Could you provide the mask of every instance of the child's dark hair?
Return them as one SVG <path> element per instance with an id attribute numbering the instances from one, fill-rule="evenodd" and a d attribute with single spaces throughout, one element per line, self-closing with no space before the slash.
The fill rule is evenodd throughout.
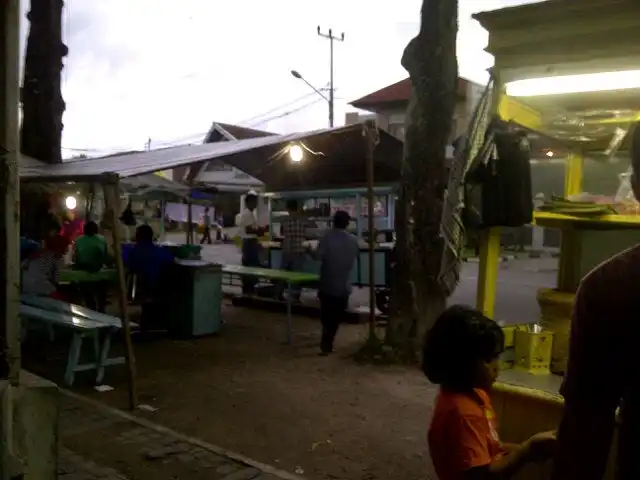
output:
<path id="1" fill-rule="evenodd" d="M 453 391 L 468 391 L 474 388 L 478 372 L 478 361 L 492 362 L 504 351 L 504 333 L 498 324 L 475 309 L 461 305 L 455 305 L 446 309 L 440 316 L 425 337 L 423 349 L 423 360 L 422 364 L 423 372 L 431 382 Z"/>

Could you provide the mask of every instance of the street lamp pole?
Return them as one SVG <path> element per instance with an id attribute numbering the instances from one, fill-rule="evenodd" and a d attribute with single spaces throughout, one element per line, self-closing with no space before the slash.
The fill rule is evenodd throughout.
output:
<path id="1" fill-rule="evenodd" d="M 334 41 L 338 41 L 343 42 L 345 37 L 344 31 L 338 36 L 334 36 L 332 29 L 328 29 L 328 33 L 322 33 L 320 25 L 317 28 L 317 34 L 321 37 L 329 40 L 330 48 L 330 76 L 329 99 L 329 123 L 330 127 L 334 127 Z"/>

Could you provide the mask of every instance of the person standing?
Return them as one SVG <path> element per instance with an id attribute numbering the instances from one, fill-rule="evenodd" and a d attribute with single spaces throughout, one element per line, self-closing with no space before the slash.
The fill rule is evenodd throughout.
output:
<path id="1" fill-rule="evenodd" d="M 304 245 L 307 229 L 311 227 L 309 220 L 300 214 L 298 201 L 294 199 L 287 200 L 286 206 L 288 213 L 288 217 L 281 222 L 281 232 L 283 237 L 282 250 L 281 269 L 296 272 L 303 271 L 306 255 L 306 250 Z M 294 301 L 300 301 L 301 290 L 299 286 L 292 286 L 288 294 L 292 295 Z M 281 283 L 278 288 L 278 298 L 282 299 L 285 285 Z"/>
<path id="2" fill-rule="evenodd" d="M 258 226 L 257 213 L 258 196 L 255 192 L 251 191 L 245 197 L 245 207 L 239 216 L 237 224 L 241 238 L 242 260 L 242 265 L 249 267 L 261 267 L 260 255 L 261 251 L 261 247 L 259 239 L 267 230 Z M 243 276 L 243 294 L 254 294 L 257 281 L 255 277 Z"/>
<path id="3" fill-rule="evenodd" d="M 323 356 L 333 353 L 334 340 L 340 325 L 345 317 L 351 291 L 351 281 L 350 276 L 359 254 L 359 246 L 357 238 L 346 230 L 351 220 L 347 212 L 340 210 L 333 215 L 333 228 L 321 238 L 315 255 L 321 262 L 319 292 L 321 314 L 322 336 L 320 348 Z"/>
<path id="4" fill-rule="evenodd" d="M 202 238 L 200 242 L 201 245 L 205 243 L 206 240 L 209 245 L 213 244 L 212 243 L 211 232 L 211 222 L 212 224 L 211 216 L 209 212 L 209 207 L 206 207 L 204 211 L 203 220 L 203 234 Z"/>
<path id="5" fill-rule="evenodd" d="M 620 406 L 620 419 L 617 438 L 616 480 L 640 479 L 640 457 L 637 451 L 640 444 L 640 363 L 637 356 L 637 339 L 640 332 L 640 296 L 637 291 L 640 280 L 640 244 L 613 257 L 592 270 L 581 282 L 574 300 L 567 367 L 560 394 L 564 397 L 564 409 L 558 433 L 559 451 L 555 460 L 551 480 L 601 480 L 605 473 L 616 425 L 616 410 Z M 636 124 L 631 143 L 632 188 L 636 199 L 640 199 L 640 124 Z"/>

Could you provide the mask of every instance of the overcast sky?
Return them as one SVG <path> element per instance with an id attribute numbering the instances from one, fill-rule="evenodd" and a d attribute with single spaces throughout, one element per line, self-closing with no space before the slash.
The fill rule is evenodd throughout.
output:
<path id="1" fill-rule="evenodd" d="M 324 128 L 327 124 L 327 104 L 300 81 L 292 77 L 288 71 L 295 69 L 318 88 L 326 87 L 329 77 L 329 44 L 315 33 L 318 25 L 326 32 L 331 27 L 336 35 L 345 32 L 345 42 L 335 44 L 336 125 L 343 123 L 348 102 L 408 76 L 399 63 L 403 48 L 417 30 L 421 0 L 382 1 L 372 0 L 66 0 L 63 32 L 70 51 L 63 74 L 63 93 L 67 106 L 63 141 L 65 157 L 83 149 L 92 154 L 143 148 L 149 137 L 155 147 L 200 140 L 214 120 L 278 132 Z M 482 28 L 470 19 L 471 13 L 531 2 L 520 0 L 460 0 L 459 62 L 461 75 L 476 81 L 486 81 L 485 71 L 492 59 L 483 52 L 487 37 Z M 22 0 L 25 12 L 29 0 Z"/>

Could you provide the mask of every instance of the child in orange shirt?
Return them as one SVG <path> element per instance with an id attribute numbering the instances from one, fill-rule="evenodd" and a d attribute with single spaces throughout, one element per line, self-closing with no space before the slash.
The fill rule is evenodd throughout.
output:
<path id="1" fill-rule="evenodd" d="M 498 374 L 498 359 L 504 348 L 504 335 L 502 329 L 493 321 L 472 308 L 458 305 L 449 308 L 441 315 L 426 336 L 423 352 L 423 371 L 431 382 L 440 385 L 428 435 L 429 451 L 439 480 L 507 479 L 516 474 L 525 463 L 546 460 L 551 456 L 556 443 L 554 432 L 547 432 L 536 435 L 520 445 L 506 445 L 501 443 L 497 431 L 497 421 L 488 393 Z"/>

